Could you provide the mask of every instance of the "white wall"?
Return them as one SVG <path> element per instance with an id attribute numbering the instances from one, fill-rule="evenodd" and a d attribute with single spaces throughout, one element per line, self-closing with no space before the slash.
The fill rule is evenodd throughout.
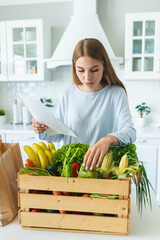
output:
<path id="1" fill-rule="evenodd" d="M 125 18 L 125 13 L 132 12 L 141 12 L 160 11 L 160 0 L 155 0 L 97 0 L 97 12 L 98 12 L 100 21 L 116 56 L 120 56 L 124 57 L 124 40 Z M 68 23 L 72 14 L 73 7 L 71 1 L 66 3 L 52 3 L 36 5 L 14 6 L 0 7 L 0 21 L 35 18 L 43 18 L 52 25 L 52 54 Z M 40 97 L 52 97 L 56 104 L 60 95 L 63 91 L 71 82 L 71 72 L 69 67 L 61 67 L 56 71 L 52 71 L 52 82 L 33 82 L 29 83 L 25 82 L 7 83 L 0 83 L 0 108 L 4 106 L 7 110 L 7 117 L 8 121 L 12 121 L 12 105 L 14 97 L 18 97 L 21 91 L 29 97 L 34 94 Z M 144 101 L 152 108 L 152 112 L 150 115 L 150 121 L 157 122 L 160 117 L 160 105 L 159 107 L 160 99 L 160 81 L 124 81 L 124 72 L 123 68 L 118 74 L 121 79 L 124 83 L 128 92 L 129 102 L 133 116 L 136 116 L 135 107 L 136 105 Z"/>

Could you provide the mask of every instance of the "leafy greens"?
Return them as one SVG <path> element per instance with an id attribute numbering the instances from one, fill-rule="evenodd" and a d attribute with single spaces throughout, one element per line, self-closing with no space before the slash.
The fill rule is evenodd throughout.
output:
<path id="1" fill-rule="evenodd" d="M 80 164 L 80 166 L 83 162 L 84 157 L 89 147 L 89 144 L 78 143 L 76 142 L 72 144 L 63 145 L 60 149 L 59 149 L 55 152 L 52 158 L 52 159 L 56 166 L 57 164 L 60 170 L 64 169 L 63 168 L 63 164 L 66 157 L 67 157 L 69 162 L 72 164 L 74 162 L 76 162 Z M 70 148 L 69 154 L 65 154 L 67 153 Z"/>

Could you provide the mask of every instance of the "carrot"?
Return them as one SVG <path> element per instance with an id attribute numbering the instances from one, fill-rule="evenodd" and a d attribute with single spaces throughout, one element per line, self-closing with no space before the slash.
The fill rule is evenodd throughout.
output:
<path id="1" fill-rule="evenodd" d="M 89 194 L 85 193 L 87 194 L 84 194 L 80 197 L 89 197 Z"/>
<path id="2" fill-rule="evenodd" d="M 42 212 L 42 210 L 40 209 L 35 209 L 35 208 L 30 211 L 32 212 Z"/>
<path id="3" fill-rule="evenodd" d="M 70 192 L 63 192 L 63 195 L 68 196 L 70 196 Z"/>
<path id="4" fill-rule="evenodd" d="M 60 210 L 58 211 L 62 214 L 66 214 L 68 212 L 64 210 Z"/>
<path id="5" fill-rule="evenodd" d="M 53 195 L 62 195 L 64 194 L 60 191 L 53 191 Z"/>
<path id="6" fill-rule="evenodd" d="M 31 167 L 37 167 L 35 163 L 31 160 L 30 159 L 26 159 L 26 164 Z"/>
<path id="7" fill-rule="evenodd" d="M 60 191 L 53 191 L 53 195 L 58 196 L 58 195 L 62 195 L 64 194 Z M 58 211 L 62 214 L 66 214 L 68 212 L 64 210 L 60 210 Z"/>

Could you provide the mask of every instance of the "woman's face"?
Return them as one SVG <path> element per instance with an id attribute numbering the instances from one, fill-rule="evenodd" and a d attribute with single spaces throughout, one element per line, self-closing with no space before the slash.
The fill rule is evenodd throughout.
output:
<path id="1" fill-rule="evenodd" d="M 102 62 L 98 60 L 87 56 L 83 56 L 83 57 L 78 58 L 75 64 L 76 73 L 79 79 L 82 84 L 77 86 L 80 88 L 80 89 L 86 92 L 95 92 L 103 88 L 102 84 L 100 83 L 103 75 L 103 66 Z"/>

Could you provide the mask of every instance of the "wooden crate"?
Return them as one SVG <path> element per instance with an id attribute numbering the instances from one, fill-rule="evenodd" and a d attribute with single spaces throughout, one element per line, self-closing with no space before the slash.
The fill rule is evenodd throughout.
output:
<path id="1" fill-rule="evenodd" d="M 20 209 L 19 212 L 19 222 L 23 228 L 62 231 L 80 232 L 95 233 L 110 234 L 125 235 L 129 233 L 130 196 L 131 190 L 131 183 L 130 179 L 117 180 L 99 179 L 70 178 L 66 179 L 65 177 L 41 176 L 35 176 L 23 174 L 18 174 L 18 186 L 20 189 L 18 199 Z M 57 196 L 48 193 L 44 191 L 57 191 L 85 193 L 90 193 L 118 195 L 120 199 L 105 199 L 85 197 L 75 196 L 67 196 L 63 195 Z M 64 210 L 68 211 L 67 214 L 40 212 L 32 212 L 29 210 L 34 208 L 43 209 Z M 103 216 L 96 216 L 86 213 L 93 213 L 93 212 L 106 214 Z M 43 190 L 42 194 L 33 193 L 33 190 Z M 84 212 L 82 215 L 76 213 L 78 212 Z"/>

